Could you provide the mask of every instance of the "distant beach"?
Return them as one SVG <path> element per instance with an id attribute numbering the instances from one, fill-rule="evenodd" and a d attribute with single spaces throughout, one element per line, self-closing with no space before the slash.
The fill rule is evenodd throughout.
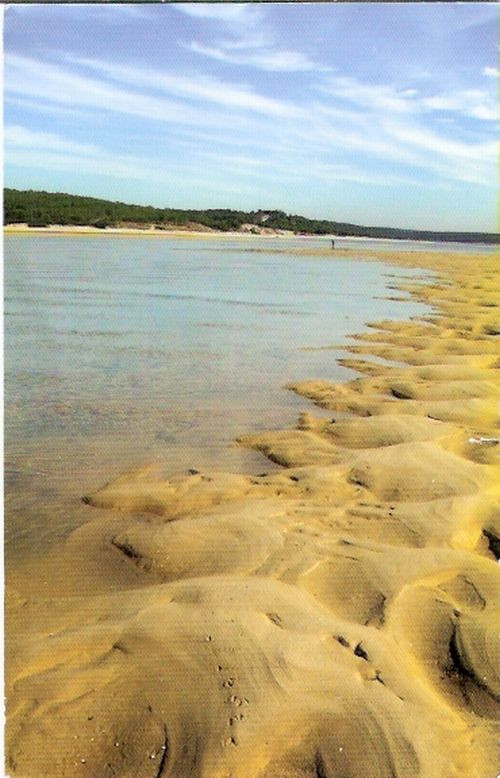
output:
<path id="1" fill-rule="evenodd" d="M 260 228 L 253 234 L 249 231 L 220 231 L 204 228 L 200 225 L 195 229 L 183 229 L 171 227 L 156 228 L 152 225 L 141 227 L 108 227 L 102 229 L 86 225 L 52 225 L 45 227 L 31 227 L 26 224 L 11 224 L 4 227 L 4 234 L 76 235 L 114 235 L 177 238 L 182 237 L 201 237 L 206 238 L 212 236 L 216 238 L 259 237 L 297 237 L 294 233 L 289 231 Z"/>

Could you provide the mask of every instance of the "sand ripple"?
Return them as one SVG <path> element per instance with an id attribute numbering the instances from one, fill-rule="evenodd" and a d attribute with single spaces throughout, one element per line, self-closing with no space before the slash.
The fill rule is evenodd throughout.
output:
<path id="1" fill-rule="evenodd" d="M 500 527 L 499 516 L 498 404 L 500 399 L 496 259 L 487 255 L 383 254 L 384 261 L 433 269 L 437 274 L 432 283 L 405 283 L 398 288 L 434 306 L 434 315 L 405 324 L 379 321 L 366 333 L 354 337 L 343 363 L 362 374 L 352 382 L 337 385 L 314 379 L 289 388 L 332 413 L 329 419 L 305 409 L 296 428 L 242 437 L 240 444 L 257 449 L 282 468 L 253 476 L 193 471 L 171 478 L 152 465 L 126 474 L 84 499 L 97 510 L 40 573 L 49 580 L 46 592 L 22 583 L 8 591 L 8 770 L 15 776 L 225 778 L 495 778 L 494 738 L 499 714 L 498 615 Z"/>

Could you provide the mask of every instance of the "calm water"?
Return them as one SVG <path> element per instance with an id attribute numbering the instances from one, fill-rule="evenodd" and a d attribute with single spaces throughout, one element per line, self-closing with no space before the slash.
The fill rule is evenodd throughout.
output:
<path id="1" fill-rule="evenodd" d="M 259 471 L 270 466 L 260 455 L 242 450 L 233 443 L 236 436 L 247 431 L 293 424 L 308 402 L 281 388 L 287 381 L 316 377 L 343 381 L 354 375 L 334 362 L 341 352 L 313 348 L 345 342 L 348 333 L 360 331 L 367 320 L 405 318 L 425 311 L 424 306 L 382 299 L 398 269 L 376 263 L 293 256 L 251 250 L 291 246 L 325 246 L 325 240 L 309 239 L 288 241 L 155 239 L 103 236 L 90 237 L 8 236 L 5 240 L 5 380 L 6 538 L 9 555 L 40 549 L 90 517 L 79 498 L 125 470 L 158 459 L 174 472 L 193 466 Z"/>

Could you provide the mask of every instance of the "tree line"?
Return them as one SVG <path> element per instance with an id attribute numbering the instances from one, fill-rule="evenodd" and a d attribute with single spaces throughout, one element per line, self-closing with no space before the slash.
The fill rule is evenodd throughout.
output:
<path id="1" fill-rule="evenodd" d="M 157 228 L 200 226 L 220 231 L 238 230 L 244 225 L 250 225 L 278 230 L 289 230 L 296 234 L 350 236 L 442 241 L 477 242 L 496 244 L 500 243 L 500 235 L 494 233 L 448 232 L 379 227 L 370 227 L 334 221 L 310 219 L 276 210 L 243 211 L 228 209 L 189 210 L 137 205 L 69 194 L 6 188 L 4 192 L 4 224 L 26 223 L 33 227 L 42 227 L 56 224 L 63 225 L 93 226 L 102 229 L 113 226 L 138 225 L 151 225 Z"/>

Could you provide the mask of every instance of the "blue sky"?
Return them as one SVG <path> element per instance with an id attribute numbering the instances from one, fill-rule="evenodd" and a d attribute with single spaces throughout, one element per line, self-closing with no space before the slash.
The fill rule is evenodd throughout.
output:
<path id="1" fill-rule="evenodd" d="M 497 57 L 497 7 L 484 3 L 360 4 L 191 3 L 177 4 L 8 6 L 4 24 L 5 70 L 4 117 L 6 186 L 63 191 L 164 207 L 229 207 L 241 209 L 276 208 L 309 216 L 376 225 L 465 230 L 496 230 L 498 82 Z"/>

